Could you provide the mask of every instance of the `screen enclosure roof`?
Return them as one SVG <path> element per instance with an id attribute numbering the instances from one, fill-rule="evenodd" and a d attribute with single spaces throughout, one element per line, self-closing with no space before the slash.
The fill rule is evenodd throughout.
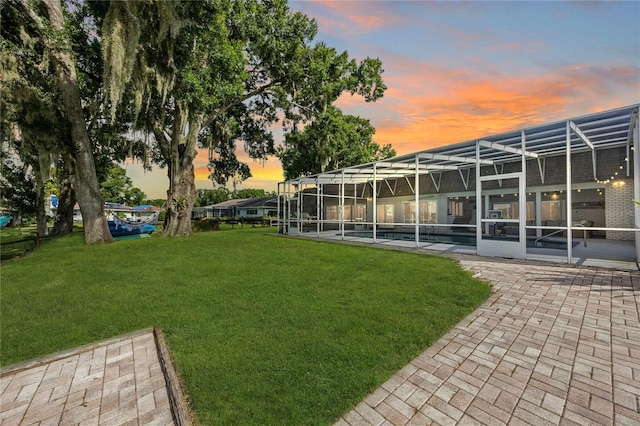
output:
<path id="1" fill-rule="evenodd" d="M 565 154 L 567 150 L 567 131 L 570 136 L 571 153 L 625 146 L 631 147 L 633 143 L 633 133 L 637 120 L 639 104 L 521 129 L 450 145 L 438 147 L 379 161 L 368 163 L 295 179 L 287 180 L 292 184 L 318 184 L 361 183 L 371 181 L 374 177 L 379 180 L 415 175 L 417 166 L 419 174 L 475 168 L 477 164 L 490 166 L 513 162 L 521 160 L 524 139 L 524 155 L 529 159 L 551 157 Z M 476 145 L 480 156 L 476 157 Z"/>

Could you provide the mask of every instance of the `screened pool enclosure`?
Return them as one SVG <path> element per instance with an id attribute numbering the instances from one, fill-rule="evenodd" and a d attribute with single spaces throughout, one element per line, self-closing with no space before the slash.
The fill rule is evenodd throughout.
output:
<path id="1" fill-rule="evenodd" d="M 627 262 L 636 267 L 640 246 L 640 208 L 633 202 L 640 199 L 640 161 L 638 104 L 630 106 L 404 155 L 389 159 L 281 182 L 278 187 L 279 232 L 288 234 L 463 252 L 481 255 L 521 259 L 545 259 L 577 264 Z"/>

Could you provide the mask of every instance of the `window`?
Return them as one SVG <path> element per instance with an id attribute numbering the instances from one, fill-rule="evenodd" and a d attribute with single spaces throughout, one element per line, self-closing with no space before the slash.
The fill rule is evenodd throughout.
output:
<path id="1" fill-rule="evenodd" d="M 550 220 L 557 221 L 563 219 L 562 208 L 562 201 L 558 200 L 559 201 L 542 201 L 542 220 L 545 221 Z"/>
<path id="2" fill-rule="evenodd" d="M 420 201 L 420 223 L 436 223 L 437 213 L 437 201 Z M 403 223 L 415 223 L 415 202 L 403 202 L 402 205 Z"/>
<path id="3" fill-rule="evenodd" d="M 403 202 L 402 204 L 403 222 L 406 223 L 415 223 L 415 203 L 413 202 Z"/>
<path id="4" fill-rule="evenodd" d="M 394 204 L 378 204 L 377 207 L 377 223 L 394 223 Z"/>
<path id="5" fill-rule="evenodd" d="M 330 220 L 337 221 L 338 219 L 338 206 L 327 206 L 325 210 L 325 218 L 326 220 Z"/>
<path id="6" fill-rule="evenodd" d="M 460 216 L 460 217 L 464 216 L 464 202 L 462 201 L 457 201 L 450 199 L 449 200 L 449 215 L 456 216 Z"/>
<path id="7" fill-rule="evenodd" d="M 258 214 L 258 210 L 256 209 L 248 209 L 247 211 L 247 215 L 256 215 Z"/>
<path id="8" fill-rule="evenodd" d="M 352 219 L 352 212 L 351 205 L 345 205 L 344 207 L 343 205 L 344 219 L 346 221 L 351 221 Z"/>
<path id="9" fill-rule="evenodd" d="M 437 223 L 437 201 L 420 201 L 420 223 Z"/>

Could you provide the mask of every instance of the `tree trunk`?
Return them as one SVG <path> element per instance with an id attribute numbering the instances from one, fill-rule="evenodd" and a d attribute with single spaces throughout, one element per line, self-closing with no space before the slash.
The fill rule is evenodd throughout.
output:
<path id="1" fill-rule="evenodd" d="M 73 187 L 70 180 L 68 170 L 65 168 L 60 176 L 59 194 L 58 201 L 58 206 L 54 223 L 51 235 L 60 235 L 71 234 L 73 227 L 73 209 L 75 202 L 75 195 Z"/>
<path id="2" fill-rule="evenodd" d="M 170 159 L 167 159 L 169 180 L 169 186 L 167 204 L 167 208 L 164 225 L 164 235 L 171 236 L 192 235 L 191 212 L 197 196 L 195 184 L 194 160 L 197 153 L 195 148 L 198 134 L 201 128 L 202 122 L 201 116 L 188 122 L 188 134 L 184 135 L 185 124 L 187 120 L 188 114 L 179 108 L 174 119 L 173 133 L 171 137 L 171 148 Z"/>
<path id="3" fill-rule="evenodd" d="M 45 203 L 44 182 L 43 184 L 42 174 L 40 170 L 35 170 L 35 180 L 36 202 L 36 223 L 37 235 L 40 237 L 44 237 L 48 235 L 47 224 L 47 217 L 45 209 L 46 208 Z"/>
<path id="4" fill-rule="evenodd" d="M 113 241 L 108 225 L 104 210 L 104 203 L 100 194 L 92 148 L 86 127 L 84 114 L 81 103 L 81 98 L 76 75 L 75 62 L 68 48 L 60 45 L 60 37 L 52 46 L 51 58 L 56 70 L 58 87 L 61 93 L 66 113 L 71 124 L 72 140 L 74 144 L 75 176 L 74 184 L 78 201 L 82 215 L 85 240 L 87 244 L 109 243 Z M 44 0 L 53 30 L 61 34 L 64 30 L 64 20 L 60 0 Z"/>
<path id="5" fill-rule="evenodd" d="M 167 207 L 164 225 L 164 235 L 171 236 L 191 235 L 192 231 L 191 222 L 191 213 L 197 194 L 195 186 L 195 177 L 193 161 L 194 157 L 183 155 L 169 167 L 168 173 L 171 183 L 168 192 L 168 198 Z"/>

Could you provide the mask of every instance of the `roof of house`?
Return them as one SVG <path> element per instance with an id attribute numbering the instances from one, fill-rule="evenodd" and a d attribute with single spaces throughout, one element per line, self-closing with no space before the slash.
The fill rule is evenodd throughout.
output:
<path id="1" fill-rule="evenodd" d="M 233 199 L 229 200 L 209 206 L 207 207 L 216 208 L 226 208 L 231 207 L 244 208 L 273 207 L 277 206 L 277 197 L 261 197 L 259 198 L 237 199 Z"/>

